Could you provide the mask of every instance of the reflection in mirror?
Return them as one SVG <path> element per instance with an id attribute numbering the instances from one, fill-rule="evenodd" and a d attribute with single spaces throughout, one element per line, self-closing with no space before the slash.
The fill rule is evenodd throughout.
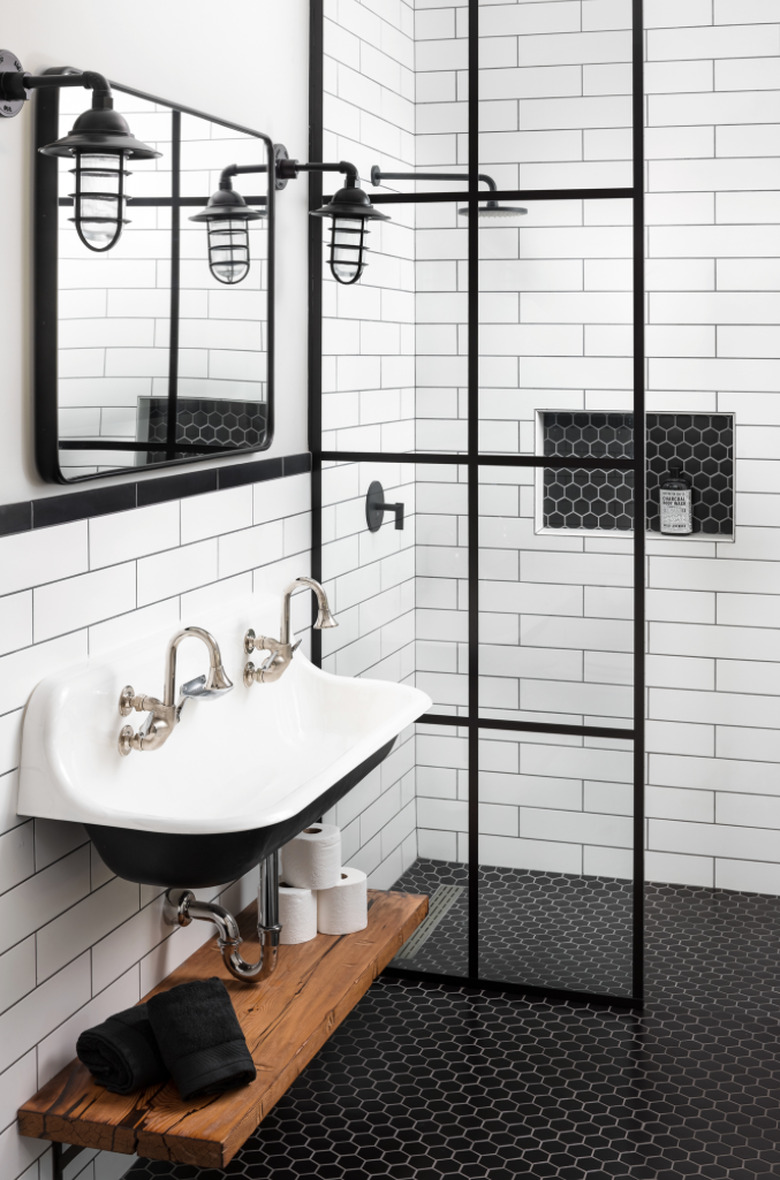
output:
<path id="1" fill-rule="evenodd" d="M 117 104 L 139 137 L 160 152 L 159 158 L 132 166 L 128 182 L 127 224 L 116 246 L 107 255 L 88 252 L 73 230 L 71 161 L 36 158 L 36 455 L 43 478 L 64 482 L 266 448 L 271 436 L 272 310 L 268 296 L 273 272 L 273 187 L 269 182 L 273 147 L 268 137 L 113 85 Z M 223 285 L 209 271 L 206 232 L 189 217 L 204 210 L 226 165 L 258 165 L 245 201 L 260 216 L 249 224 L 251 268 L 240 288 Z M 36 95 L 38 145 L 68 131 L 84 100 L 79 90 L 47 90 Z"/>

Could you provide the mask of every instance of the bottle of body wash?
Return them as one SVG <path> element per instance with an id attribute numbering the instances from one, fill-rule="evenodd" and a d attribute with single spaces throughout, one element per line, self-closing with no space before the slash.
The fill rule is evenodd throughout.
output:
<path id="1" fill-rule="evenodd" d="M 670 463 L 668 477 L 661 483 L 659 493 L 660 533 L 668 535 L 692 534 L 693 530 L 692 489 L 689 481 L 683 476 L 681 464 L 675 462 Z"/>

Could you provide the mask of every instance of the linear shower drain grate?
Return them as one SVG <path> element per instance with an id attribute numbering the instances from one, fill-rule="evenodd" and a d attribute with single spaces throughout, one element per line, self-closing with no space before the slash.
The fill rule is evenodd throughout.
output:
<path id="1" fill-rule="evenodd" d="M 396 956 L 393 961 L 412 959 L 424 945 L 453 906 L 466 891 L 466 886 L 446 885 L 440 885 L 430 897 L 428 915 L 412 936 L 408 939 Z"/>

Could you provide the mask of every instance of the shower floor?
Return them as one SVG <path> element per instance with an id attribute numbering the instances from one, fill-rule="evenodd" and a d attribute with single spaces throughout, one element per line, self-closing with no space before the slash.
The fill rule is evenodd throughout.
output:
<path id="1" fill-rule="evenodd" d="M 621 996 L 630 996 L 632 957 L 632 883 L 619 879 L 481 866 L 479 876 L 479 975 L 485 980 Z M 429 933 L 427 920 L 417 933 L 422 945 L 405 948 L 393 966 L 441 974 L 468 974 L 468 868 L 466 864 L 419 859 L 392 888 L 431 896 L 433 910 L 438 889 L 456 888 L 457 895 L 441 921 Z"/>
<path id="2" fill-rule="evenodd" d="M 241 1176 L 251 1180 L 370 1180 L 373 1176 L 397 1180 L 609 1180 L 769 1180 L 780 1175 L 780 898 L 692 887 L 647 885 L 647 999 L 641 1015 L 610 1006 L 485 992 L 434 981 L 380 978 L 224 1171 L 141 1160 L 128 1171 L 126 1180 L 219 1180 Z M 408 966 L 438 963 L 437 970 L 460 969 L 465 936 L 458 910 L 461 894 Z M 436 884 L 464 884 L 462 866 L 418 862 L 401 883 L 425 877 Z M 625 891 L 603 890 L 617 905 L 612 928 L 630 934 Z M 546 962 L 553 977 L 566 964 L 547 955 L 534 959 L 530 951 L 524 961 L 540 975 Z M 604 928 L 600 918 L 589 939 L 580 934 L 576 946 L 601 947 Z M 531 874 L 537 917 L 542 913 L 543 874 Z M 561 878 L 547 876 L 556 894 L 561 895 Z M 607 951 L 592 979 L 610 965 Z M 578 896 L 578 878 L 566 882 Z"/>

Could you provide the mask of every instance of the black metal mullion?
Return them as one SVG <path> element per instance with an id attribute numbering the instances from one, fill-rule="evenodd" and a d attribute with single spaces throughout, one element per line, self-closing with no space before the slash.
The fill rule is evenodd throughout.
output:
<path id="1" fill-rule="evenodd" d="M 181 115 L 179 111 L 171 111 L 171 252 L 169 350 L 166 445 L 168 456 L 172 458 L 176 449 L 179 359 L 180 269 L 181 234 L 179 200 L 180 194 L 181 132 Z"/>
<path id="2" fill-rule="evenodd" d="M 632 124 L 633 184 L 633 348 L 634 450 L 635 477 L 634 484 L 634 747 L 633 831 L 634 837 L 633 870 L 633 926 L 632 995 L 640 1003 L 644 994 L 644 898 L 645 876 L 644 840 L 645 784 L 645 601 L 646 506 L 645 497 L 646 465 L 645 394 L 644 290 L 645 286 L 644 259 L 644 36 L 642 0 L 632 0 Z"/>
<path id="3" fill-rule="evenodd" d="M 480 941 L 479 918 L 479 712 L 479 356 L 479 233 L 478 210 L 479 136 L 479 0 L 469 0 L 468 17 L 468 238 L 467 405 L 467 480 L 468 622 L 468 884 L 469 937 L 468 942 L 468 976 L 471 983 L 480 979 L 479 956 Z"/>
<path id="4" fill-rule="evenodd" d="M 311 549 L 312 577 L 321 581 L 323 577 L 322 546 L 322 288 L 323 278 L 321 224 L 318 219 L 310 217 L 308 231 L 309 295 L 308 326 L 308 424 L 309 446 L 312 456 L 311 493 L 312 532 Z M 321 160 L 323 152 L 324 54 L 324 0 L 310 0 L 309 160 Z M 322 206 L 322 173 L 312 172 L 309 176 L 309 209 L 313 210 Z M 311 632 L 312 661 L 319 667 L 322 662 L 322 632 L 313 628 Z"/>
<path id="5" fill-rule="evenodd" d="M 630 458 L 603 458 L 567 456 L 511 455 L 478 455 L 479 466 L 563 468 L 606 470 L 635 470 L 635 460 Z M 431 453 L 387 452 L 321 451 L 321 458 L 326 461 L 343 462 L 369 460 L 395 464 L 409 462 L 423 464 L 450 464 L 467 466 L 469 453 L 435 452 Z"/>

